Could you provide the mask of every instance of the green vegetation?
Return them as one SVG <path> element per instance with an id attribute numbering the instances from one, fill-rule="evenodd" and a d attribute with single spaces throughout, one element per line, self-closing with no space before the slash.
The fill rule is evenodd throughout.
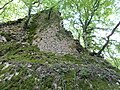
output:
<path id="1" fill-rule="evenodd" d="M 30 45 L 26 43 L 22 44 L 23 43 L 12 42 L 8 42 L 6 43 L 0 43 L 0 52 L 2 53 L 0 59 L 1 64 L 0 65 L 0 80 L 2 80 L 2 82 L 0 82 L 0 89 L 3 90 L 31 90 L 35 89 L 46 90 L 54 88 L 59 88 L 60 90 L 67 89 L 65 90 L 70 90 L 74 89 L 77 90 L 78 88 L 82 90 L 86 89 L 87 90 L 91 89 L 104 90 L 104 89 L 109 90 L 118 90 L 119 86 L 115 83 L 118 83 L 120 71 L 119 70 L 113 71 L 112 70 L 108 68 L 108 64 L 105 64 L 99 60 L 103 61 L 102 58 L 97 58 L 99 62 L 95 61 L 95 57 L 89 56 L 87 52 L 82 52 L 84 53 L 77 57 L 68 54 L 66 55 L 55 55 L 55 54 L 51 52 L 47 52 L 39 51 L 39 49 L 35 46 Z M 112 75 L 116 75 L 113 78 Z"/>
<path id="2" fill-rule="evenodd" d="M 109 38 L 115 33 L 119 34 L 120 32 L 117 28 L 120 23 L 117 24 L 112 21 L 110 16 L 115 12 L 117 13 L 115 15 L 119 17 L 118 13 L 119 13 L 118 7 L 115 3 L 120 1 L 116 0 L 59 0 L 18 0 L 20 1 L 14 0 L 2 0 L 0 3 L 0 19 L 1 24 L 0 25 L 0 35 L 3 36 L 7 39 L 7 42 L 0 42 L 0 90 L 120 90 L 120 70 L 118 69 L 120 66 L 120 56 L 119 58 L 120 46 L 119 41 Z M 77 53 L 74 55 L 68 54 L 64 55 L 60 54 L 60 55 L 52 52 L 40 51 L 36 46 L 32 45 L 32 41 L 36 38 L 37 31 L 43 31 L 49 28 L 53 22 L 57 25 L 63 27 L 59 34 L 58 32 L 58 38 L 64 37 L 63 38 L 72 34 L 65 31 L 66 26 L 70 30 L 79 41 L 84 48 L 79 54 Z M 112 65 L 100 55 L 102 54 L 109 55 L 109 60 L 111 57 L 113 65 Z M 110 32 L 109 36 L 99 37 L 100 32 L 106 32 Z M 8 21 L 23 17 L 27 14 L 27 15 L 22 21 Z M 67 26 L 64 22 L 60 22 L 61 19 L 66 20 Z M 116 25 L 115 28 L 111 29 L 113 25 Z M 89 54 L 94 51 L 93 55 Z M 9 29 L 6 27 L 13 27 Z M 6 21 L 8 23 L 2 23 Z M 18 25 L 16 29 L 15 25 Z M 107 39 L 104 38 L 107 37 Z"/>
<path id="3" fill-rule="evenodd" d="M 118 20 L 120 16 L 119 11 L 119 5 L 120 1 L 118 0 L 61 0 L 42 0 L 44 1 L 38 0 L 2 0 L 0 3 L 0 23 L 9 21 L 9 23 L 13 23 L 9 20 L 15 20 L 20 18 L 24 18 L 27 14 L 27 16 L 23 23 L 23 26 L 26 26 L 26 28 L 28 31 L 28 35 L 27 39 L 29 43 L 33 43 L 31 41 L 34 35 L 35 35 L 35 31 L 37 27 L 41 27 L 42 25 L 43 29 L 41 30 L 45 30 L 44 27 L 48 27 L 50 23 L 48 19 L 49 19 L 54 16 L 51 12 L 51 10 L 59 11 L 58 15 L 59 14 L 63 20 L 63 25 L 67 30 L 71 31 L 74 37 L 75 38 L 79 40 L 81 45 L 88 50 L 92 52 L 94 52 L 94 51 L 100 55 L 105 54 L 106 58 L 109 62 L 109 59 L 113 59 L 112 64 L 119 68 L 120 66 L 119 62 L 120 62 L 119 48 L 117 47 L 120 47 L 119 41 L 118 39 L 120 30 L 117 28 L 119 25 L 120 24 Z M 46 20 L 39 22 L 39 26 L 35 18 L 32 18 L 33 17 L 32 14 L 39 13 L 36 18 L 40 17 L 41 11 L 44 12 L 46 12 L 47 15 L 43 15 L 41 16 L 46 17 Z M 8 41 L 11 39 L 9 34 L 7 34 L 1 33 L 5 35 Z M 106 36 L 109 31 L 109 33 L 111 32 L 110 36 Z M 49 12 L 46 11 L 50 10 L 49 11 Z M 44 26 L 43 24 L 44 22 Z"/>

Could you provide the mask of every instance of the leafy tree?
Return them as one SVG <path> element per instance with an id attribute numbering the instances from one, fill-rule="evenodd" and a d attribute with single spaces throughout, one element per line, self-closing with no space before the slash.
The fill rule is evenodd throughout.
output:
<path id="1" fill-rule="evenodd" d="M 112 35 L 116 32 L 118 27 L 120 24 L 120 23 L 116 24 L 116 26 L 111 29 L 109 28 L 111 26 L 108 25 L 113 25 L 114 22 L 112 21 L 111 23 L 109 16 L 114 13 L 113 12 L 117 11 L 117 7 L 115 7 L 114 2 L 115 4 L 115 0 L 65 0 L 65 1 L 62 8 L 63 17 L 68 20 L 70 20 L 70 24 L 73 29 L 73 33 L 74 32 L 76 31 L 78 34 L 78 39 L 81 41 L 79 42 L 84 44 L 82 45 L 89 50 L 94 52 L 95 51 L 99 52 L 94 54 L 97 54 L 99 57 L 103 51 L 108 54 L 110 53 L 105 49 L 109 46 L 107 45 L 111 46 L 113 46 L 110 39 Z M 99 38 L 98 35 L 100 32 L 102 33 L 103 31 L 108 32 L 108 30 L 110 34 L 108 36 L 102 37 Z M 104 26 L 108 26 L 109 27 L 105 29 Z M 98 27 L 98 26 L 102 26 L 103 27 Z M 99 33 L 98 34 L 94 34 L 97 33 Z M 100 40 L 97 40 L 98 39 Z M 82 41 L 84 42 L 81 42 Z"/>

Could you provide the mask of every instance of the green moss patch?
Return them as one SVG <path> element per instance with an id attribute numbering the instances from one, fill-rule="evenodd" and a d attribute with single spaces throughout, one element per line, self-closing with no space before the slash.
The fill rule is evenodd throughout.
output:
<path id="1" fill-rule="evenodd" d="M 14 42 L 7 42 L 5 43 L 0 43 L 0 50 L 1 54 L 0 59 L 0 90 L 35 90 L 33 89 L 42 90 L 47 90 L 51 89 L 55 90 L 74 90 L 72 89 L 78 90 L 76 89 L 85 90 L 112 90 L 119 90 L 120 71 L 117 69 L 112 68 L 108 68 L 108 67 L 107 63 L 101 61 L 105 59 L 89 56 L 88 52 L 84 52 L 77 56 L 68 54 L 66 55 L 56 55 L 55 53 L 49 52 L 40 51 L 36 46 L 33 46 L 26 42 L 20 42 L 22 43 Z"/>

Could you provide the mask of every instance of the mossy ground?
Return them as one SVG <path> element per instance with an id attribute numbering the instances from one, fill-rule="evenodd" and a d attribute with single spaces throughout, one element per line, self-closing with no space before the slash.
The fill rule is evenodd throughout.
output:
<path id="1" fill-rule="evenodd" d="M 107 67 L 111 66 L 99 61 L 104 59 L 100 58 L 90 56 L 85 52 L 81 53 L 81 55 L 77 56 L 66 54 L 68 55 L 56 55 L 55 53 L 47 52 L 40 51 L 36 46 L 29 45 L 28 43 L 6 42 L 8 43 L 0 43 L 0 51 L 1 55 L 0 60 L 0 71 L 0 90 L 74 90 L 119 90 L 119 84 L 118 80 L 120 79 L 119 76 L 119 70 L 113 70 Z M 94 60 L 96 58 L 98 61 Z"/>
<path id="2" fill-rule="evenodd" d="M 90 56 L 88 52 L 86 51 L 81 52 L 79 55 L 73 55 L 69 54 L 65 55 L 58 55 L 54 53 L 41 51 L 35 46 L 31 45 L 32 41 L 33 38 L 36 33 L 36 28 L 38 27 L 37 23 L 34 19 L 39 17 L 41 15 L 39 15 L 34 18 L 33 17 L 33 22 L 29 22 L 31 23 L 28 32 L 27 30 L 27 35 L 22 42 L 11 40 L 9 33 L 7 34 L 2 34 L 7 36 L 7 38 L 8 42 L 4 42 L 0 43 L 0 90 L 119 90 L 120 88 L 120 70 L 110 65 L 107 61 L 102 58 Z M 45 22 L 47 21 L 40 23 L 41 24 Z M 44 26 L 46 25 L 42 25 L 40 26 Z"/>

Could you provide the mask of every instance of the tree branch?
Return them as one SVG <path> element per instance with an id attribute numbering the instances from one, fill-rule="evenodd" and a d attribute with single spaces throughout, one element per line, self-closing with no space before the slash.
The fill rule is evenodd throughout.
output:
<path id="1" fill-rule="evenodd" d="M 9 3 L 13 1 L 14 0 L 10 0 L 10 1 L 3 5 L 0 9 L 0 10 L 6 7 Z"/>
<path id="2" fill-rule="evenodd" d="M 88 48 L 90 43 L 89 44 L 87 40 L 88 36 L 87 38 L 88 33 L 87 32 L 88 30 L 87 29 L 91 22 L 93 18 L 95 13 L 99 7 L 99 0 L 96 0 L 94 4 L 93 5 L 93 10 L 92 10 L 90 15 L 86 17 L 86 19 L 84 23 L 83 30 L 83 38 L 85 46 L 85 48 Z M 88 13 L 88 11 L 84 8 L 85 13 Z"/>
<path id="3" fill-rule="evenodd" d="M 107 46 L 109 44 L 110 38 L 114 33 L 116 29 L 117 29 L 120 24 L 120 20 L 119 23 L 114 27 L 116 28 L 113 28 L 112 32 L 107 36 L 107 40 L 105 44 L 104 44 L 102 48 L 98 53 L 97 55 L 100 56 L 100 53 L 101 55 L 102 51 L 104 51 L 104 50 Z"/>
<path id="4" fill-rule="evenodd" d="M 28 15 L 27 19 L 24 24 L 23 29 L 24 30 L 26 30 L 28 28 L 28 24 L 31 17 L 31 16 L 32 4 L 28 9 Z"/>
<path id="5" fill-rule="evenodd" d="M 93 17 L 95 12 L 96 12 L 99 7 L 99 2 L 100 1 L 96 0 L 93 6 L 93 10 L 90 16 L 90 18 L 87 23 L 86 26 L 88 27 Z"/>

